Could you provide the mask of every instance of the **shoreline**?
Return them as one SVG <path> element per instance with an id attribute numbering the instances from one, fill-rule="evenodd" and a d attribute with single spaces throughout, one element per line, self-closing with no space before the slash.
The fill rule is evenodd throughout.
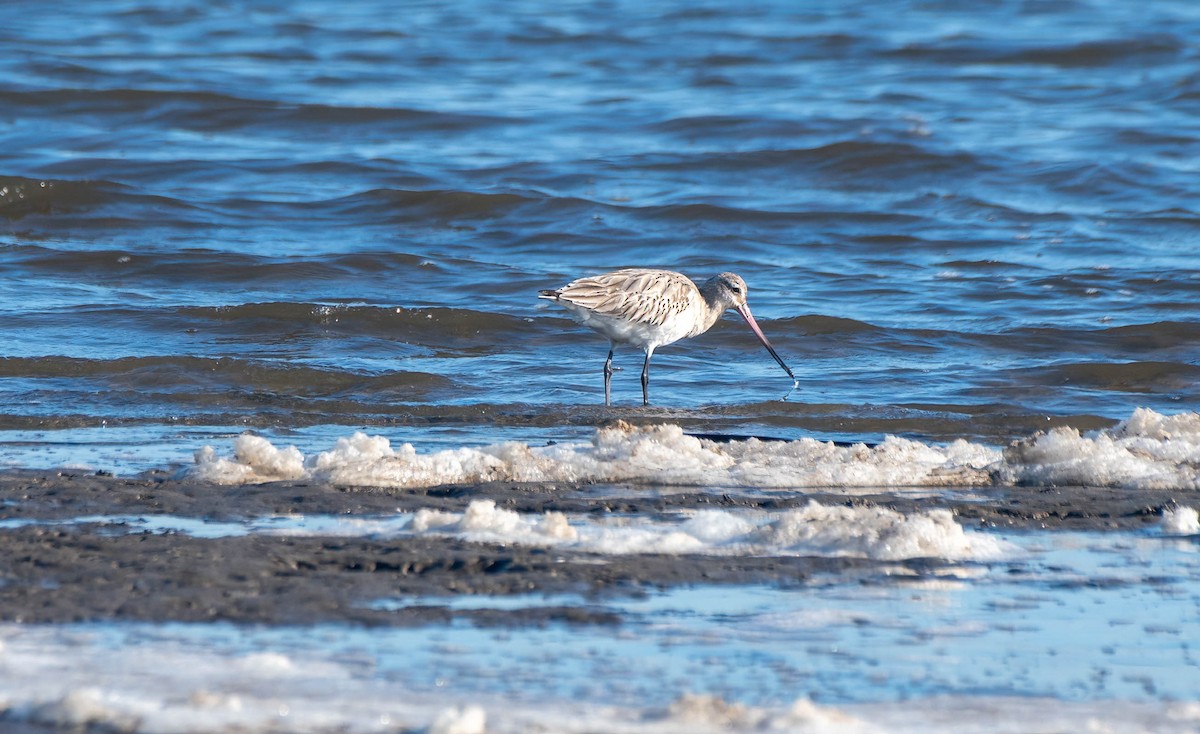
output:
<path id="1" fill-rule="evenodd" d="M 349 486 L 301 480 L 223 486 L 156 470 L 129 477 L 61 470 L 12 470 L 0 473 L 0 521 L 23 518 L 37 521 L 64 520 L 88 515 L 157 514 L 217 520 L 242 520 L 272 514 L 384 515 L 425 509 L 461 512 L 473 500 L 490 499 L 506 509 L 522 512 L 607 513 L 662 513 L 690 509 L 783 510 L 802 506 L 813 500 L 827 504 L 875 505 L 906 513 L 942 508 L 951 510 L 964 526 L 977 523 L 1012 529 L 1134 530 L 1156 525 L 1163 509 L 1190 502 L 1192 493 L 1183 489 L 1132 489 L 1080 486 L 916 487 L 840 490 L 698 489 L 690 487 L 665 486 L 499 482 L 398 489 Z"/>
<path id="2" fill-rule="evenodd" d="M 63 623 L 92 621 L 215 622 L 301 625 L 323 623 L 404 626 L 465 620 L 478 625 L 620 624 L 620 616 L 604 609 L 603 599 L 687 585 L 795 585 L 829 573 L 883 584 L 926 578 L 959 564 L 933 559 L 882 562 L 861 558 L 713 556 L 709 555 L 605 555 L 552 548 L 493 545 L 446 537 L 393 538 L 253 535 L 202 539 L 179 533 L 114 533 L 111 525 L 96 523 L 47 524 L 99 515 L 166 515 L 225 520 L 277 514 L 387 515 L 426 508 L 460 512 L 473 500 L 490 499 L 503 508 L 525 512 L 664 514 L 686 509 L 790 509 L 815 500 L 828 504 L 879 505 L 905 513 L 949 508 L 963 527 L 1006 530 L 1139 531 L 1157 526 L 1163 507 L 1173 507 L 1181 492 L 1074 487 L 1054 488 L 1019 487 L 846 495 L 832 492 L 728 493 L 642 489 L 603 494 L 597 486 L 517 485 L 509 483 L 388 491 L 294 482 L 225 486 L 176 478 L 161 471 L 127 478 L 43 470 L 0 474 L 0 519 L 26 524 L 0 531 L 0 622 Z M 578 595 L 582 603 L 511 609 L 454 609 L 449 602 L 457 596 L 517 594 Z M 415 605 L 384 609 L 372 603 L 395 597 L 418 599 Z"/>

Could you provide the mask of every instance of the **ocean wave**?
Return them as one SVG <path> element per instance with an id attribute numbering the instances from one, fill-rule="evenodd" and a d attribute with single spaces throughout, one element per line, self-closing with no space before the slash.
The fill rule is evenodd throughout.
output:
<path id="1" fill-rule="evenodd" d="M 336 330 L 340 335 L 368 336 L 425 347 L 444 349 L 498 347 L 544 332 L 530 318 L 459 308 L 440 307 L 428 308 L 411 308 L 399 306 L 384 306 L 280 302 L 276 303 L 255 303 L 213 307 L 183 307 L 178 309 L 179 314 L 189 319 L 223 323 L 238 333 L 255 334 L 308 327 Z"/>
<path id="2" fill-rule="evenodd" d="M 360 192 L 334 200 L 311 203 L 304 205 L 358 220 L 409 225 L 415 222 L 442 224 L 458 221 L 471 228 L 492 220 L 502 222 L 519 221 L 523 229 L 516 242 L 525 248 L 548 244 L 591 252 L 613 247 L 611 235 L 593 230 L 592 224 L 610 221 L 623 234 L 623 227 L 653 229 L 659 222 L 739 222 L 752 223 L 827 222 L 839 219 L 869 220 L 899 225 L 920 219 L 903 214 L 826 210 L 817 211 L 733 206 L 717 201 L 673 202 L 674 196 L 654 195 L 633 199 L 593 197 L 592 185 L 582 190 L 590 195 L 549 193 L 560 188 L 581 188 L 578 181 L 560 181 L 554 173 L 543 173 L 547 192 L 528 186 L 510 190 L 422 189 L 379 188 Z M 631 165 L 615 174 L 622 178 L 648 170 Z M 513 234 L 502 230 L 506 248 Z"/>
<path id="3" fill-rule="evenodd" d="M 498 266 L 450 257 L 432 257 L 396 251 L 369 251 L 280 256 L 239 252 L 233 246 L 220 249 L 192 248 L 179 249 L 119 248 L 102 245 L 87 248 L 22 244 L 0 245 L 10 270 L 36 279 L 55 279 L 68 272 L 87 272 L 93 279 L 115 279 L 122 283 L 134 282 L 144 287 L 152 283 L 166 283 L 197 287 L 201 290 L 223 284 L 262 284 L 272 286 L 282 283 L 294 285 L 308 282 L 327 285 L 331 297 L 340 297 L 347 291 L 339 285 L 344 281 L 392 278 L 397 284 L 419 276 L 424 282 L 440 279 L 454 283 L 464 269 L 471 268 L 484 278 L 506 270 Z M 300 305 L 292 314 L 300 317 L 302 311 L 313 305 Z"/>
<path id="4" fill-rule="evenodd" d="M 823 130 L 811 121 L 763 116 L 735 115 L 688 115 L 650 123 L 645 126 L 648 131 L 669 134 L 680 138 L 685 141 L 693 141 L 699 139 L 724 143 L 732 136 L 787 140 L 793 140 Z"/>
<path id="5" fill-rule="evenodd" d="M 1058 44 L 1048 43 L 1039 45 L 992 42 L 979 38 L 944 40 L 932 44 L 924 42 L 909 43 L 900 48 L 885 53 L 890 56 L 921 59 L 946 64 L 1044 65 L 1065 68 L 1107 67 L 1122 64 L 1134 64 L 1155 63 L 1178 56 L 1189 47 L 1185 40 L 1173 34 L 1158 33 L 1129 38 L 1118 38 Z"/>
<path id="6" fill-rule="evenodd" d="M 330 131 L 352 130 L 366 126 L 377 132 L 438 132 L 470 130 L 497 125 L 516 123 L 518 119 L 480 113 L 467 113 L 409 108 L 299 104 L 289 101 L 239 96 L 210 91 L 187 91 L 129 88 L 70 88 L 45 90 L 0 90 L 0 105 L 12 110 L 24 110 L 36 116 L 69 115 L 77 119 L 81 116 L 132 121 L 214 132 L 223 132 L 251 128 L 277 128 L 293 132 L 299 129 Z"/>
<path id="7" fill-rule="evenodd" d="M 336 205 L 339 210 L 357 216 L 368 214 L 390 221 L 401 218 L 409 219 L 415 217 L 440 221 L 450 219 L 491 219 L 505 217 L 520 211 L 528 215 L 530 209 L 584 205 L 592 206 L 588 201 L 564 199 L 529 193 L 523 194 L 508 192 L 490 193 L 456 190 L 422 190 L 376 189 L 363 192 L 337 200 Z"/>
<path id="8" fill-rule="evenodd" d="M 1200 365 L 1172 362 L 1134 362 L 1074 362 L 1024 370 L 1025 376 L 1022 381 L 1028 384 L 1062 385 L 1067 384 L 1079 387 L 1137 393 L 1183 390 L 1200 383 Z"/>
<path id="9" fill-rule="evenodd" d="M 622 161 L 623 167 L 635 170 L 662 170 L 743 172 L 784 171 L 806 175 L 818 172 L 857 177 L 921 175 L 943 175 L 955 171 L 985 171 L 984 163 L 967 151 L 942 151 L 925 144 L 867 140 L 845 140 L 808 148 L 768 149 L 729 152 L 711 151 L 689 155 L 663 155 Z"/>
<path id="10" fill-rule="evenodd" d="M 1002 332 L 991 337 L 1001 343 L 1012 342 L 1012 348 L 1032 354 L 1064 354 L 1063 344 L 1070 344 L 1074 351 L 1086 349 L 1100 349 L 1109 353 L 1148 354 L 1179 349 L 1181 354 L 1193 354 L 1200 343 L 1200 324 L 1180 321 L 1157 321 L 1150 323 L 1137 323 L 1097 329 L 1091 328 L 1029 327 Z"/>
<path id="11" fill-rule="evenodd" d="M 387 393 L 406 392 L 412 398 L 432 390 L 448 388 L 454 384 L 450 378 L 430 373 L 397 370 L 378 374 L 368 374 L 341 369 L 316 367 L 284 362 L 224 357 L 203 358 L 178 355 L 172 356 L 128 357 L 113 359 L 92 359 L 48 356 L 27 358 L 0 356 L 0 377 L 13 378 L 90 380 L 101 381 L 112 390 L 152 390 L 158 393 L 179 393 L 193 395 L 198 388 L 276 392 L 298 397 L 334 396 L 353 393 Z"/>
<path id="12" fill-rule="evenodd" d="M 694 227 L 701 223 L 750 223 L 766 227 L 790 225 L 810 225 L 818 223 L 828 226 L 835 226 L 840 222 L 869 222 L 880 227 L 894 226 L 904 228 L 922 221 L 920 217 L 902 213 L 888 212 L 862 212 L 827 209 L 772 209 L 734 206 L 708 202 L 646 206 L 628 209 L 642 220 L 682 223 Z"/>
<path id="13" fill-rule="evenodd" d="M 791 317 L 772 320 L 772 328 L 784 333 L 797 333 L 808 335 L 874 333 L 884 331 L 883 328 L 869 323 L 843 317 L 819 314 Z"/>
<path id="14" fill-rule="evenodd" d="M 13 176 L 0 176 L 0 217 L 13 221 L 32 214 L 52 214 L 85 210 L 112 204 L 124 200 L 134 200 L 139 198 L 130 187 L 107 181 L 83 181 L 48 179 L 35 179 Z M 154 202 L 182 204 L 173 200 L 158 198 Z"/>

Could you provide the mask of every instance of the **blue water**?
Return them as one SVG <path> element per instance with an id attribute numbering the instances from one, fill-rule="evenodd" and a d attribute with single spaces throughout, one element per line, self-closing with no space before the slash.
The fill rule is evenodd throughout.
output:
<path id="1" fill-rule="evenodd" d="M 724 269 L 743 274 L 764 329 L 802 381 L 789 405 L 777 402 L 789 383 L 734 315 L 703 337 L 659 350 L 651 373 L 656 415 L 701 428 L 871 439 L 889 432 L 941 439 L 967 435 L 1000 442 L 1053 418 L 1089 427 L 1125 417 L 1136 404 L 1174 412 L 1196 404 L 1200 313 L 1196 192 L 1200 97 L 1194 43 L 1200 12 L 1192 2 L 1000 2 L 966 10 L 940 3 L 560 3 L 258 3 L 248 6 L 138 0 L 114 3 L 11 3 L 0 41 L 0 308 L 7 314 L 0 358 L 0 429 L 60 430 L 118 424 L 145 428 L 143 443 L 162 441 L 177 424 L 282 430 L 311 425 L 405 425 L 408 440 L 422 440 L 424 429 L 452 422 L 484 442 L 510 428 L 603 422 L 600 370 L 607 345 L 534 295 L 577 276 L 628 265 L 672 267 L 700 279 Z M 638 411 L 640 354 L 626 349 L 615 384 L 618 412 Z"/>

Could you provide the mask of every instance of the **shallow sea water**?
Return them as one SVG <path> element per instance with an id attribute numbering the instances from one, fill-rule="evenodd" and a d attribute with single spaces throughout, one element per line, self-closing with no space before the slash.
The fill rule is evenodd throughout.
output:
<path id="1" fill-rule="evenodd" d="M 1123 417 L 1137 405 L 1173 412 L 1196 404 L 1199 273 L 1196 266 L 1195 155 L 1200 101 L 1191 36 L 1200 19 L 1193 3 L 1005 2 L 965 11 L 938 4 L 861 2 L 796 7 L 782 2 L 735 9 L 722 3 L 408 4 L 306 2 L 239 7 L 197 3 L 60 3 L 52 13 L 18 3 L 3 31 L 0 175 L 1 303 L 6 314 L 1 429 L 198 425 L 290 429 L 312 425 L 401 425 L 420 441 L 424 429 L 453 423 L 487 441 L 511 426 L 595 424 L 605 343 L 533 295 L 577 276 L 625 265 L 676 267 L 697 278 L 732 269 L 747 278 L 755 314 L 802 381 L 792 402 L 778 403 L 789 383 L 733 316 L 701 339 L 661 350 L 654 363 L 652 416 L 697 426 L 840 437 L 894 433 L 1003 440 L 1061 416 L 1094 424 Z M 624 351 L 616 399 L 638 414 L 637 353 Z"/>
<path id="2" fill-rule="evenodd" d="M 562 596 L 475 597 L 448 602 L 455 609 L 501 609 L 568 604 L 618 612 L 622 625 L 499 629 L 456 623 L 433 629 L 360 629 L 329 625 L 303 628 L 128 624 L 0 627 L 0 675 L 12 700 L 21 701 L 30 719 L 139 721 L 149 731 L 205 731 L 232 719 L 246 725 L 316 732 L 339 726 L 352 731 L 383 731 L 420 725 L 476 705 L 493 731 L 524 731 L 532 723 L 558 731 L 693 731 L 758 730 L 730 708 L 745 707 L 789 731 L 915 731 L 914 717 L 928 727 L 942 717 L 973 717 L 980 706 L 995 718 L 949 723 L 948 731 L 1080 731 L 1103 719 L 1115 731 L 1191 731 L 1200 721 L 1194 677 L 1182 673 L 1196 667 L 1196 540 L 1133 534 L 1060 533 L 1050 537 L 1009 535 L 1020 551 L 1011 561 L 946 570 L 937 576 L 901 578 L 883 586 L 829 578 L 791 587 L 692 588 L 652 593 L 640 599 L 592 600 Z M 440 599 L 379 599 L 379 609 L 446 603 Z M 798 705 L 808 713 L 792 721 L 786 713 Z"/>
<path id="3" fill-rule="evenodd" d="M 1103 0 L 1006 0 L 971 7 L 939 2 L 529 2 L 395 3 L 361 2 L 13 2 L 0 32 L 0 468 L 195 472 L 194 452 L 213 445 L 221 457 L 246 429 L 311 458 L 360 430 L 425 455 L 513 443 L 533 449 L 589 441 L 614 418 L 699 432 L 876 443 L 897 435 L 936 452 L 960 438 L 991 451 L 1055 426 L 1105 430 L 1144 407 L 1163 417 L 1195 411 L 1200 393 L 1200 53 L 1200 6 L 1187 0 L 1134 4 Z M 386 631 L 157 626 L 5 627 L 0 663 L 5 676 L 36 662 L 21 694 L 0 693 L 0 708 L 34 722 L 78 715 L 149 731 L 266 730 L 279 724 L 278 689 L 320 691 L 318 670 L 348 683 L 306 703 L 314 729 L 476 731 L 470 706 L 487 702 L 491 729 L 570 728 L 573 706 L 607 706 L 632 669 L 646 674 L 615 698 L 621 712 L 588 714 L 611 730 L 684 731 L 695 714 L 710 728 L 830 728 L 842 719 L 789 710 L 796 698 L 847 709 L 868 730 L 962 730 L 961 710 L 1019 731 L 1083 721 L 1120 730 L 1196 730 L 1194 538 L 1049 534 L 1012 539 L 1034 555 L 936 588 L 833 579 L 827 587 L 749 588 L 734 596 L 697 587 L 619 603 L 628 628 L 615 640 L 589 629 Z M 728 269 L 745 277 L 758 321 L 801 382 L 786 403 L 788 380 L 734 315 L 700 338 L 658 350 L 651 370 L 652 407 L 639 406 L 639 353 L 619 350 L 613 409 L 602 407 L 603 341 L 536 297 L 537 290 L 619 266 L 666 266 L 700 279 Z M 1108 434 L 1052 435 L 1015 458 L 1016 482 L 1178 487 L 1180 504 L 1195 507 L 1200 439 L 1181 421 L 1172 438 L 1144 432 L 1113 449 Z M 467 671 L 433 703 L 392 715 L 376 704 L 423 680 L 403 661 L 415 638 L 431 633 L 443 641 L 428 665 Z M 476 656 L 470 644 L 513 651 L 505 677 L 532 704 L 502 718 L 509 689 L 489 687 L 496 656 Z M 123 709 L 158 672 L 159 645 L 186 650 L 185 676 Z M 669 486 L 679 466 L 649 463 L 614 493 Z M 132 680 L 96 689 L 104 659 L 125 654 Z M 538 656 L 548 646 L 587 651 L 592 669 Z M 670 705 L 689 692 L 760 709 L 735 715 L 712 701 Z M 224 663 L 256 655 L 234 678 L 221 678 Z M 534 709 L 544 696 L 557 702 L 546 720 Z M 78 671 L 56 687 L 65 660 Z M 354 718 L 363 699 L 375 719 Z"/>

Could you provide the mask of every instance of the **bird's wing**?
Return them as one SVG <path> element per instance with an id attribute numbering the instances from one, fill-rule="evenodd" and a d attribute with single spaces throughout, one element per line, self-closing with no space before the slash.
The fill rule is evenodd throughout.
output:
<path id="1" fill-rule="evenodd" d="M 568 284 L 557 292 L 558 299 L 600 314 L 639 323 L 660 325 L 691 307 L 701 298 L 695 284 L 684 275 L 671 271 L 643 269 L 626 269 L 578 279 Z"/>

